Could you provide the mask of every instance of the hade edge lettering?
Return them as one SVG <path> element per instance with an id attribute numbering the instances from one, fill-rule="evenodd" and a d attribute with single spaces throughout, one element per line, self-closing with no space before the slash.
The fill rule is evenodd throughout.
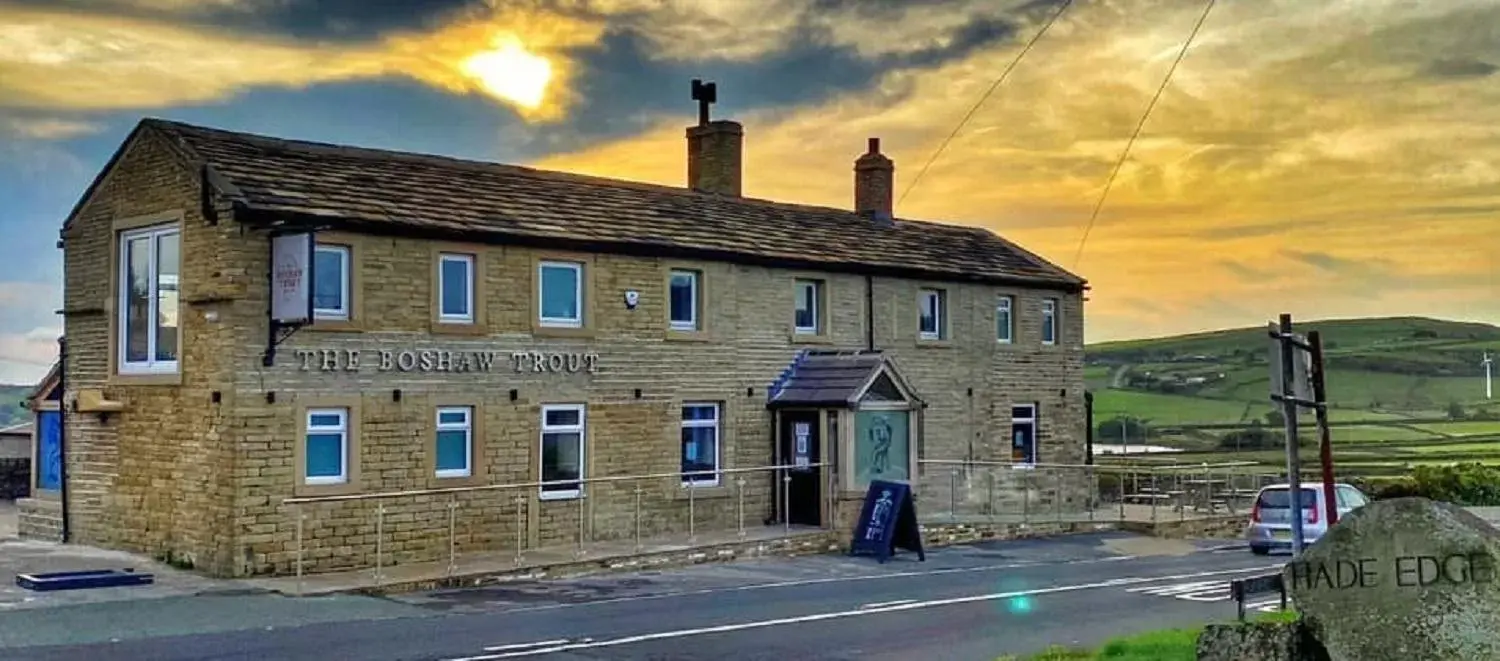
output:
<path id="1" fill-rule="evenodd" d="M 1314 564 L 1302 561 L 1289 562 L 1291 589 L 1332 589 L 1375 588 L 1390 580 L 1397 587 L 1427 587 L 1439 584 L 1458 585 L 1474 583 L 1492 583 L 1495 579 L 1495 568 L 1491 557 L 1484 553 L 1456 553 L 1443 556 L 1429 555 L 1396 556 L 1390 564 L 1383 566 L 1375 558 L 1345 559 Z"/>
<path id="2" fill-rule="evenodd" d="M 600 354 L 589 352 L 553 352 L 531 351 L 500 352 L 486 351 L 402 350 L 387 350 L 367 351 L 343 349 L 298 349 L 293 352 L 298 358 L 300 371 L 342 372 L 357 372 L 372 366 L 376 371 L 423 372 L 488 372 L 493 370 L 497 360 L 507 360 L 516 373 L 597 373 Z"/>

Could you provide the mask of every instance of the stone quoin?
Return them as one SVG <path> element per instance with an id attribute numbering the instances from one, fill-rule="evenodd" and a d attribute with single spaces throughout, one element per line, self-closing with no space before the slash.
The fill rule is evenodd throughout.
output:
<path id="1" fill-rule="evenodd" d="M 795 464 L 784 500 L 771 473 L 744 474 L 745 521 L 849 528 L 869 478 L 922 482 L 919 458 L 1078 465 L 1084 460 L 1083 279 L 984 229 L 901 219 L 890 210 L 892 163 L 876 153 L 859 160 L 855 210 L 787 204 L 742 196 L 740 124 L 718 119 L 688 129 L 690 182 L 670 187 L 432 156 L 287 140 L 147 118 L 136 125 L 63 224 L 65 357 L 61 391 L 64 480 L 29 500 L 30 536 L 57 538 L 65 521 L 70 541 L 149 554 L 218 576 L 291 575 L 300 554 L 308 573 L 374 565 L 376 503 L 331 498 L 505 484 L 532 485 L 503 495 L 484 491 L 382 500 L 385 563 L 410 563 L 448 557 L 450 497 L 458 511 L 453 542 L 460 554 L 601 540 L 687 531 L 690 506 L 698 530 L 734 530 L 740 520 L 732 469 Z M 587 479 L 646 473 L 670 478 L 630 486 Z M 311 323 L 272 314 L 301 308 Z"/>

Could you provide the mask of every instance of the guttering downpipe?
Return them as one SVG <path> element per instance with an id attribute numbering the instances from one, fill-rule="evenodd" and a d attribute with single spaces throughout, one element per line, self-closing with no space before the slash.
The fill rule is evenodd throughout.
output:
<path id="1" fill-rule="evenodd" d="M 867 350 L 875 350 L 874 332 L 873 285 L 873 276 L 869 274 L 865 275 L 867 313 L 866 318 L 866 336 Z"/>
<path id="2" fill-rule="evenodd" d="M 66 339 L 64 335 L 58 339 L 59 352 L 58 379 L 59 400 L 58 441 L 60 460 L 59 465 L 59 495 L 61 511 L 60 519 L 61 527 L 61 543 L 67 543 L 70 539 L 70 520 L 69 511 L 68 464 L 67 425 L 68 405 L 66 385 L 68 351 Z"/>

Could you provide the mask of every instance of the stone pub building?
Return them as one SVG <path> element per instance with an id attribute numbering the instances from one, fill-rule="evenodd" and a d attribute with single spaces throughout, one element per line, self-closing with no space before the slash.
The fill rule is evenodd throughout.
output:
<path id="1" fill-rule="evenodd" d="M 920 458 L 1075 465 L 1084 461 L 1083 280 L 987 230 L 897 218 L 892 213 L 894 166 L 874 138 L 854 163 L 853 209 L 824 208 L 748 198 L 741 193 L 742 126 L 708 118 L 706 104 L 686 134 L 687 188 L 668 187 L 434 156 L 280 139 L 152 119 L 141 121 L 77 203 L 60 232 L 65 258 L 65 339 L 61 376 L 62 475 L 22 507 L 26 535 L 140 552 L 220 576 L 289 574 L 295 566 L 298 526 L 289 498 L 334 499 L 304 504 L 303 560 L 309 572 L 375 565 L 377 507 L 382 507 L 382 563 L 441 561 L 449 550 L 449 501 L 458 509 L 453 540 L 459 553 L 568 545 L 576 541 L 686 532 L 690 507 L 697 530 L 737 528 L 741 502 L 751 522 L 850 528 L 870 478 L 921 481 Z M 518 484 L 509 489 L 429 490 Z M 351 497 L 406 492 L 383 500 Z M 633 482 L 600 478 L 653 475 Z"/>

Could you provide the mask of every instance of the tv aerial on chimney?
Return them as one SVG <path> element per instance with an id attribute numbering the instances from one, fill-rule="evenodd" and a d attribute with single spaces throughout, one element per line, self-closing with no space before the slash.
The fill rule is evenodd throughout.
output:
<path id="1" fill-rule="evenodd" d="M 699 125 L 703 126 L 709 124 L 709 105 L 717 102 L 717 90 L 716 83 L 712 82 L 705 83 L 700 79 L 692 79 L 691 98 L 699 104 Z"/>

